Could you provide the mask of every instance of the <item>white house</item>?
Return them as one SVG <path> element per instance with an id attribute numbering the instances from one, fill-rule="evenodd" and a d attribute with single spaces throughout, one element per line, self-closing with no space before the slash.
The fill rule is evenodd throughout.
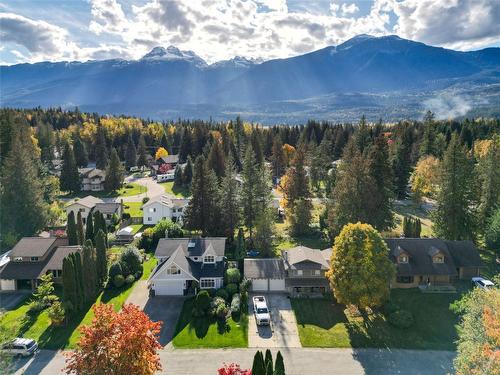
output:
<path id="1" fill-rule="evenodd" d="M 123 211 L 121 202 L 105 202 L 101 199 L 100 199 L 90 195 L 83 198 L 72 201 L 65 207 L 66 214 L 69 215 L 70 212 L 73 211 L 76 220 L 78 212 L 81 212 L 82 220 L 84 225 L 86 224 L 86 220 L 88 216 L 91 211 L 99 211 L 103 214 L 107 224 L 111 222 L 114 214 L 116 214 L 120 219 Z"/>
<path id="2" fill-rule="evenodd" d="M 81 191 L 104 191 L 105 171 L 101 170 L 97 168 L 80 168 L 79 171 L 81 182 Z"/>
<path id="3" fill-rule="evenodd" d="M 143 224 L 153 225 L 156 224 L 163 219 L 170 219 L 174 221 L 178 221 L 181 220 L 184 210 L 189 203 L 189 199 L 179 198 L 172 198 L 166 195 L 158 195 L 160 196 L 153 197 L 142 206 L 143 214 Z"/>
<path id="4" fill-rule="evenodd" d="M 175 239 L 166 238 L 160 239 L 154 255 L 158 260 L 158 264 L 152 273 L 148 281 L 148 287 L 152 289 L 156 295 L 185 295 L 191 292 L 194 292 L 195 288 L 206 289 L 217 289 L 223 287 L 223 279 L 225 267 L 225 246 L 226 238 L 218 237 L 214 238 L 173 238 Z"/>

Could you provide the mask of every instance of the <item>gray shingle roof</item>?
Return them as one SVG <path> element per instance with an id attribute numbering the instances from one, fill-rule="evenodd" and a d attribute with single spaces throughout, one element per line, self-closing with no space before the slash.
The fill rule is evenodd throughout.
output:
<path id="1" fill-rule="evenodd" d="M 71 201 L 66 207 L 68 207 L 72 205 L 73 204 L 77 203 L 88 208 L 93 208 L 96 204 L 101 203 L 104 201 L 100 199 L 91 195 L 88 195 L 83 198 Z"/>
<path id="2" fill-rule="evenodd" d="M 15 245 L 10 254 L 10 256 L 12 259 L 16 257 L 43 257 L 48 250 L 56 243 L 57 238 L 53 237 L 49 238 L 35 237 L 24 237 Z"/>
<path id="3" fill-rule="evenodd" d="M 329 287 L 329 283 L 327 279 L 323 277 L 320 277 L 316 278 L 286 278 L 285 281 L 285 285 L 287 288 L 290 287 L 323 287 L 327 288 Z"/>
<path id="4" fill-rule="evenodd" d="M 81 246 L 60 246 L 55 249 L 49 260 L 43 268 L 41 273 L 43 274 L 50 270 L 62 270 L 62 266 L 64 258 L 72 253 L 79 251 L 79 252 L 83 251 Z"/>
<path id="5" fill-rule="evenodd" d="M 178 247 L 181 247 L 184 252 L 185 256 L 201 256 L 211 244 L 217 256 L 224 256 L 226 239 L 225 237 L 207 237 L 205 238 L 196 238 L 192 239 L 188 238 L 161 238 L 155 251 L 155 257 L 169 257 L 176 251 Z M 188 246 L 191 242 L 195 246 Z"/>
<path id="6" fill-rule="evenodd" d="M 327 248 L 325 252 L 317 249 L 313 249 L 303 246 L 298 246 L 284 251 L 282 253 L 284 259 L 285 269 L 317 269 L 319 268 L 325 270 L 329 270 L 329 264 L 328 257 L 324 257 L 328 254 Z"/>
<path id="7" fill-rule="evenodd" d="M 105 202 L 103 203 L 97 203 L 95 206 L 94 210 L 97 211 L 101 212 L 103 214 L 112 214 L 117 213 L 121 205 L 119 202 Z"/>
<path id="8" fill-rule="evenodd" d="M 245 278 L 250 279 L 259 279 L 266 278 L 281 279 L 285 277 L 285 273 L 283 264 L 283 260 L 280 258 L 274 258 L 272 259 L 244 259 L 244 274 Z"/>
<path id="9" fill-rule="evenodd" d="M 174 155 L 169 155 L 161 157 L 161 160 L 164 162 L 162 163 L 173 164 L 178 163 L 179 159 L 179 158 L 178 154 Z"/>

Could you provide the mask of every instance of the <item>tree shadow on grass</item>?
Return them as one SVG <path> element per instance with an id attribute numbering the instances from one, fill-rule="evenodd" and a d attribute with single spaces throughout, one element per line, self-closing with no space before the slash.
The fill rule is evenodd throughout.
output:
<path id="1" fill-rule="evenodd" d="M 323 329 L 328 330 L 338 324 L 343 324 L 348 323 L 348 320 L 344 313 L 345 306 L 337 304 L 331 299 L 325 299 L 294 298 L 291 301 L 298 325 L 304 326 L 307 325 L 313 325 Z"/>
<path id="2" fill-rule="evenodd" d="M 116 288 L 112 287 L 111 288 L 107 288 L 104 290 L 100 300 L 101 303 L 108 303 L 111 299 L 115 298 L 121 294 L 124 293 L 135 285 L 135 283 L 131 283 L 133 284 L 127 284 L 120 288 Z"/>

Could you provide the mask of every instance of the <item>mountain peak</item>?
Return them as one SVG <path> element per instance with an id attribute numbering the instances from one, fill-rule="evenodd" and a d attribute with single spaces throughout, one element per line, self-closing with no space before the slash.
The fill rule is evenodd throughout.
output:
<path id="1" fill-rule="evenodd" d="M 141 60 L 165 61 L 169 61 L 182 60 L 191 62 L 198 66 L 207 66 L 206 62 L 192 51 L 183 51 L 176 47 L 171 45 L 166 48 L 159 46 L 155 47 L 148 53 L 141 58 Z"/>

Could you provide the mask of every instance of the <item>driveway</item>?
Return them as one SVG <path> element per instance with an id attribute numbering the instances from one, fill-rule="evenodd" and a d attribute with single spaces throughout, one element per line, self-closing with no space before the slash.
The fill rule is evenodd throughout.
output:
<path id="1" fill-rule="evenodd" d="M 288 296 L 284 294 L 265 294 L 271 314 L 271 326 L 257 326 L 255 319 L 253 315 L 252 295 L 249 296 L 249 310 L 250 314 L 249 318 L 248 333 L 249 347 L 258 348 L 299 348 L 301 347 L 295 315 L 292 309 Z"/>
<path id="2" fill-rule="evenodd" d="M 5 310 L 11 310 L 15 308 L 26 298 L 31 294 L 31 291 L 29 291 L 24 292 L 4 292 L 0 293 L 0 313 Z"/>
<path id="3" fill-rule="evenodd" d="M 133 182 L 145 187 L 148 191 L 146 193 L 125 197 L 119 197 L 114 200 L 119 201 L 123 199 L 124 202 L 142 202 L 143 197 L 149 197 L 149 198 L 164 194 L 166 193 L 162 185 L 158 184 L 155 179 L 154 181 L 151 177 L 144 177 L 138 178 L 128 177 L 125 182 Z"/>
<path id="4" fill-rule="evenodd" d="M 149 290 L 147 287 L 147 281 L 143 280 L 139 280 L 126 301 L 126 303 L 132 303 L 139 306 L 149 316 L 152 321 L 161 321 L 162 325 L 159 342 L 163 346 L 169 345 L 173 337 L 178 318 L 182 309 L 185 297 L 159 296 L 149 297 Z"/>

